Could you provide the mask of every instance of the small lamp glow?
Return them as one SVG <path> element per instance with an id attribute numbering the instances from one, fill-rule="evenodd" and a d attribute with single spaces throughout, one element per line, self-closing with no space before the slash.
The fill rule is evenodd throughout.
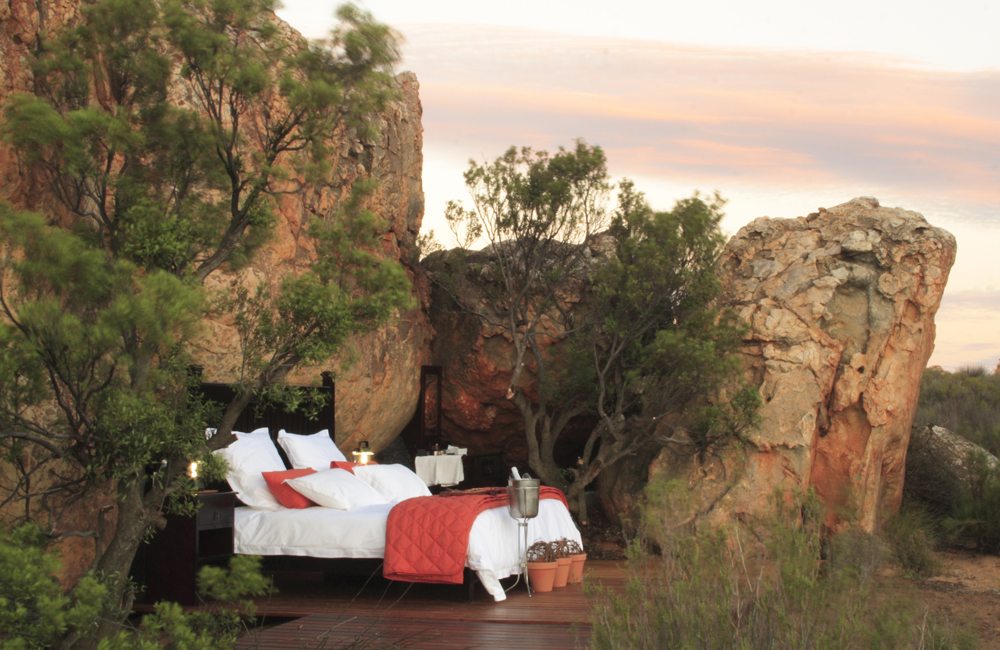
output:
<path id="1" fill-rule="evenodd" d="M 197 481 L 198 477 L 199 463 L 198 461 L 192 461 L 189 465 L 187 474 L 192 481 Z"/>
<path id="2" fill-rule="evenodd" d="M 370 450 L 368 441 L 360 441 L 359 447 L 352 452 L 353 457 L 355 462 L 362 465 L 366 465 L 370 462 L 374 455 L 374 452 Z"/>

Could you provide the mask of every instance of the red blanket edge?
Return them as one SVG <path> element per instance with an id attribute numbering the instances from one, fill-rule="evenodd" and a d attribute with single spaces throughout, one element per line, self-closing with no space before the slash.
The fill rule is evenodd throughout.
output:
<path id="1" fill-rule="evenodd" d="M 402 501 L 390 511 L 387 523 L 383 574 L 385 578 L 396 581 L 441 584 L 462 584 L 470 531 L 476 517 L 489 508 L 509 505 L 509 499 L 505 488 L 483 488 L 428 497 L 419 497 Z M 551 487 L 541 487 L 539 499 L 557 499 L 569 507 L 563 491 Z"/>

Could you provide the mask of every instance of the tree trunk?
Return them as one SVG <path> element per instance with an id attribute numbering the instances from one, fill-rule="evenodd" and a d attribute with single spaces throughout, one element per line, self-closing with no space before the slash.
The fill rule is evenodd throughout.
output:
<path id="1" fill-rule="evenodd" d="M 586 486 L 580 481 L 575 481 L 568 486 L 566 494 L 570 510 L 577 516 L 578 523 L 582 526 L 589 526 L 589 519 L 586 498 Z"/>
<path id="2" fill-rule="evenodd" d="M 133 597 L 130 589 L 129 574 L 134 557 L 144 538 L 147 528 L 151 522 L 143 498 L 143 479 L 133 479 L 127 483 L 119 485 L 120 500 L 118 510 L 117 527 L 107 547 L 96 562 L 96 568 L 108 586 L 110 595 L 116 605 L 126 614 L 131 610 Z M 114 617 L 104 617 L 100 621 L 93 637 L 82 639 L 74 648 L 96 648 L 99 641 L 115 634 L 121 629 L 121 620 Z"/>

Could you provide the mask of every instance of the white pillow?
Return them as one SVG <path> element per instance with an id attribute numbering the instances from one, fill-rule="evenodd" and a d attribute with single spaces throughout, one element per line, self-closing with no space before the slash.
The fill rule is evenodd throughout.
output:
<path id="1" fill-rule="evenodd" d="M 340 469 L 327 469 L 305 476 L 287 480 L 283 482 L 304 496 L 321 506 L 343 510 L 350 510 L 364 506 L 388 503 L 387 499 L 348 471 Z"/>
<path id="2" fill-rule="evenodd" d="M 282 428 L 277 435 L 278 442 L 284 450 L 293 469 L 310 468 L 318 470 L 329 469 L 331 461 L 347 461 L 346 457 L 336 446 L 327 429 L 322 430 L 312 435 L 301 435 L 289 433 Z"/>
<path id="3" fill-rule="evenodd" d="M 262 427 L 249 432 L 233 431 L 233 435 L 239 439 L 248 438 L 265 438 L 270 439 L 269 431 L 269 427 Z"/>
<path id="4" fill-rule="evenodd" d="M 282 508 L 270 491 L 261 472 L 279 471 L 285 469 L 284 463 L 269 437 L 241 437 L 227 447 L 213 452 L 224 458 L 228 466 L 227 480 L 242 502 L 251 507 L 266 510 L 277 510 Z"/>
<path id="5" fill-rule="evenodd" d="M 391 502 L 401 501 L 410 498 L 422 496 L 430 496 L 431 493 L 424 481 L 412 471 L 403 465 L 397 464 L 378 464 L 376 465 L 356 465 L 353 469 L 354 474 L 384 497 Z"/>

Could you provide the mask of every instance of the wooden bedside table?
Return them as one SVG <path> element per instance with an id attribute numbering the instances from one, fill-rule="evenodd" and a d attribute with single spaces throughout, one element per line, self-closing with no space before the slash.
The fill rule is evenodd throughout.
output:
<path id="1" fill-rule="evenodd" d="M 157 533 L 150 542 L 142 546 L 133 565 L 133 578 L 146 587 L 136 602 L 153 603 L 163 600 L 173 601 L 183 605 L 197 605 L 196 580 L 199 569 L 206 565 L 226 565 L 233 552 L 233 509 L 236 501 L 234 492 L 202 491 L 196 496 L 200 506 L 195 516 L 169 515 L 165 528 Z"/>

